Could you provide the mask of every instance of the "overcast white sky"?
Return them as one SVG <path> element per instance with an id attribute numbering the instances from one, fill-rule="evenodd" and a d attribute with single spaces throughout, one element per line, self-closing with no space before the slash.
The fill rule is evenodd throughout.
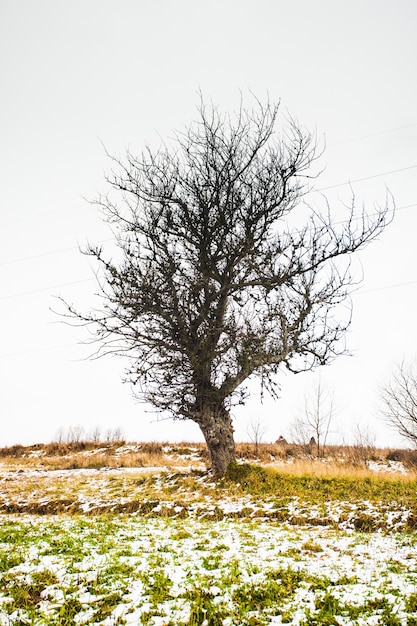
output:
<path id="1" fill-rule="evenodd" d="M 0 304 L 1 318 L 0 363 L 0 445 L 52 440 L 60 427 L 82 424 L 87 431 L 99 424 L 103 430 L 120 427 L 129 440 L 174 440 L 201 439 L 193 423 L 167 421 L 159 423 L 132 399 L 129 386 L 122 384 L 123 360 L 83 361 L 89 350 L 78 343 L 84 336 L 80 330 L 61 325 L 50 311 L 58 294 L 88 309 L 95 287 L 90 261 L 80 254 L 77 246 L 111 237 L 95 208 L 84 200 L 106 190 L 104 174 L 109 165 L 101 141 L 112 154 L 122 154 L 128 145 L 133 151 L 162 138 L 195 118 L 199 89 L 223 109 L 237 109 L 241 91 L 253 90 L 259 98 L 281 99 L 283 108 L 326 139 L 325 170 L 317 187 L 334 187 L 328 191 L 332 203 L 349 198 L 349 180 L 359 201 L 364 198 L 372 213 L 374 201 L 384 202 L 386 184 L 395 196 L 398 211 L 393 225 L 359 257 L 366 278 L 353 298 L 353 321 L 347 342 L 354 356 L 344 357 L 321 371 L 322 381 L 333 391 L 339 410 L 336 439 L 348 439 L 356 422 L 375 433 L 379 445 L 394 445 L 400 441 L 377 417 L 378 388 L 401 357 L 417 357 L 416 305 L 417 159 L 417 5 L 414 0 L 256 0 L 116 0 L 1 0 L 0 5 L 1 112 L 0 173 Z M 248 405 L 236 411 L 236 439 L 247 439 L 246 431 L 251 421 L 260 417 L 267 428 L 266 441 L 288 434 L 289 424 L 302 407 L 304 395 L 314 386 L 318 374 L 297 375 L 281 374 L 281 400 L 261 403 L 256 385 Z"/>

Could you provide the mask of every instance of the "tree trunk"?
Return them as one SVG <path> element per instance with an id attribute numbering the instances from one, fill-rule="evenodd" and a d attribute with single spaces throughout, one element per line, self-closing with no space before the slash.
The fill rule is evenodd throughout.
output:
<path id="1" fill-rule="evenodd" d="M 211 464 L 211 469 L 217 478 L 224 476 L 230 463 L 235 460 L 235 445 L 233 435 L 233 427 L 231 418 L 229 413 L 223 408 L 218 411 L 202 411 L 195 420 L 198 424 L 204 436 L 210 456 Z"/>

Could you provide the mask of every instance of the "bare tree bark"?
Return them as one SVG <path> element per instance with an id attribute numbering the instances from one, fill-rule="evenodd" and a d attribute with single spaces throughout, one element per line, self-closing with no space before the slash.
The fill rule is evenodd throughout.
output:
<path id="1" fill-rule="evenodd" d="M 220 408 L 219 410 L 203 410 L 195 420 L 199 426 L 204 436 L 210 456 L 211 464 L 211 468 L 215 475 L 224 476 L 230 463 L 235 460 L 235 444 L 233 434 L 234 431 L 231 416 L 225 409 Z"/>

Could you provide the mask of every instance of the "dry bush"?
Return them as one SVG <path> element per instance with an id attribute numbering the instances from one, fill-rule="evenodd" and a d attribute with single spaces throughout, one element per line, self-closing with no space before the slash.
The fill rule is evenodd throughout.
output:
<path id="1" fill-rule="evenodd" d="M 261 462 L 268 463 L 277 459 L 286 459 L 287 457 L 292 455 L 293 446 L 285 444 L 258 443 L 258 444 L 246 442 L 236 443 L 236 457 L 239 459 L 255 459 Z"/>
<path id="2" fill-rule="evenodd" d="M 201 451 L 205 446 L 204 444 L 190 443 L 183 442 L 179 444 L 170 444 L 169 447 L 170 454 L 174 454 L 180 456 L 190 456 L 195 454 L 200 455 Z"/>
<path id="3" fill-rule="evenodd" d="M 68 445 L 64 443 L 52 442 L 50 443 L 45 445 L 45 451 L 47 456 L 64 456 L 68 454 L 69 454 L 69 449 Z"/>
<path id="4" fill-rule="evenodd" d="M 1 448 L 0 449 L 0 456 L 1 458 L 10 457 L 19 458 L 25 455 L 26 451 L 26 447 L 22 445 L 18 444 L 15 445 Z"/>
<path id="5" fill-rule="evenodd" d="M 143 454 L 156 455 L 160 456 L 164 454 L 164 444 L 159 442 L 153 441 L 151 442 L 147 442 L 140 444 L 140 452 Z"/>
<path id="6" fill-rule="evenodd" d="M 206 462 L 209 462 L 210 458 L 208 450 L 204 445 L 199 451 L 199 455 L 200 459 Z"/>
<path id="7" fill-rule="evenodd" d="M 97 454 L 93 456 L 89 456 L 77 454 L 77 455 L 65 457 L 57 461 L 57 469 L 81 469 L 98 469 L 106 467 L 118 467 L 112 463 L 112 456 L 105 454 Z"/>
<path id="8" fill-rule="evenodd" d="M 345 477 L 358 478 L 375 476 L 375 471 L 368 468 L 370 460 L 381 463 L 381 468 L 378 474 L 382 476 L 399 477 L 398 472 L 392 472 L 387 465 L 386 472 L 382 466 L 390 460 L 401 460 L 406 468 L 414 474 L 417 469 L 417 451 L 403 450 L 393 457 L 389 455 L 389 451 L 384 449 L 377 449 L 372 446 L 357 446 L 328 445 L 322 448 L 322 455 L 320 459 L 308 454 L 303 445 L 283 443 L 275 444 L 258 444 L 258 455 L 255 454 L 255 445 L 248 443 L 241 443 L 236 446 L 236 455 L 239 460 L 274 466 L 281 472 L 300 476 L 313 475 L 324 477 Z"/>
<path id="9" fill-rule="evenodd" d="M 113 450 L 98 452 L 98 453 L 96 454 L 81 454 L 69 455 L 65 457 L 50 457 L 42 461 L 42 466 L 51 469 L 89 469 L 112 468 L 125 468 L 161 466 L 168 465 L 163 455 L 152 455 L 148 453 L 143 453 L 127 452 L 123 454 L 115 454 Z"/>
<path id="10" fill-rule="evenodd" d="M 66 456 L 66 455 L 95 449 L 97 446 L 93 442 L 85 440 L 79 440 L 81 441 L 65 442 L 58 442 L 54 441 L 44 445 L 43 447 L 46 456 Z M 104 448 L 106 444 L 102 444 Z"/>
<path id="11" fill-rule="evenodd" d="M 375 449 L 364 446 L 353 445 L 348 447 L 345 455 L 346 463 L 354 467 L 359 467 L 363 466 L 368 467 L 371 461 L 378 461 L 379 459 Z"/>
<path id="12" fill-rule="evenodd" d="M 70 443 L 58 442 L 28 446 L 17 445 L 0 449 L 1 466 L 5 469 L 97 469 L 105 467 L 114 468 L 178 467 L 209 466 L 210 462 L 207 448 L 204 443 L 183 442 L 175 444 L 157 442 L 131 443 L 124 447 L 114 443 L 102 443 L 94 445 L 90 440 Z M 381 464 L 391 461 L 401 461 L 411 476 L 417 473 L 417 450 L 372 449 L 372 457 L 369 450 L 358 451 L 356 446 L 325 446 L 322 459 L 316 459 L 305 453 L 304 446 L 285 443 L 258 443 L 257 451 L 254 443 L 243 442 L 236 445 L 236 454 L 238 461 L 275 467 L 279 472 L 300 475 L 365 477 L 376 473 L 366 467 L 370 459 L 375 460 Z M 391 472 L 392 476 L 399 476 L 398 472 Z"/>
<path id="13" fill-rule="evenodd" d="M 398 461 L 402 463 L 406 469 L 417 470 L 417 450 L 403 449 L 396 449 L 394 450 L 387 450 L 386 455 L 386 459 L 389 461 Z"/>
<path id="14" fill-rule="evenodd" d="M 86 441 L 76 441 L 68 443 L 62 442 L 60 443 L 56 442 L 52 442 L 44 446 L 46 456 L 66 456 L 66 455 L 89 450 L 93 450 L 96 446 L 92 442 Z"/>

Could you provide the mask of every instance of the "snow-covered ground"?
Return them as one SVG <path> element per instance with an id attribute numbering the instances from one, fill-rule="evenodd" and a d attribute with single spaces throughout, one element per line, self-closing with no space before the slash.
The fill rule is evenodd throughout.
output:
<path id="1" fill-rule="evenodd" d="M 168 519 L 125 516 L 105 517 L 65 517 L 3 516 L 0 522 L 0 550 L 2 562 L 0 605 L 0 625 L 5 626 L 31 624 L 74 624 L 103 626 L 149 624 L 154 626 L 191 624 L 228 626 L 272 624 L 409 625 L 417 623 L 417 554 L 415 534 L 360 533 L 325 527 L 296 527 L 264 520 L 225 520 Z"/>
<path id="2" fill-rule="evenodd" d="M 114 626 L 146 624 L 152 626 L 258 626 L 280 624 L 303 626 L 374 626 L 417 626 L 417 512 L 412 487 L 407 490 L 407 499 L 402 499 L 400 491 L 390 498 L 364 498 L 353 492 L 350 498 L 298 497 L 269 492 L 262 496 L 243 492 L 237 484 L 222 487 L 207 474 L 149 468 L 52 470 L 28 469 L 0 472 L 0 626 Z"/>
<path id="3" fill-rule="evenodd" d="M 156 517 L 207 519 L 213 520 L 227 518 L 276 520 L 296 525 L 330 526 L 345 530 L 361 530 L 408 531 L 417 528 L 417 506 L 402 503 L 400 495 L 395 501 L 383 502 L 359 499 L 354 492 L 349 500 L 302 501 L 299 497 L 282 498 L 279 493 L 262 497 L 216 490 L 216 485 L 207 474 L 192 479 L 191 483 L 187 484 L 187 472 L 162 472 L 157 468 L 46 470 L 23 470 L 0 473 L 0 513 L 36 513 L 40 514 L 75 513 L 87 514 L 110 513 L 126 513 Z"/>

